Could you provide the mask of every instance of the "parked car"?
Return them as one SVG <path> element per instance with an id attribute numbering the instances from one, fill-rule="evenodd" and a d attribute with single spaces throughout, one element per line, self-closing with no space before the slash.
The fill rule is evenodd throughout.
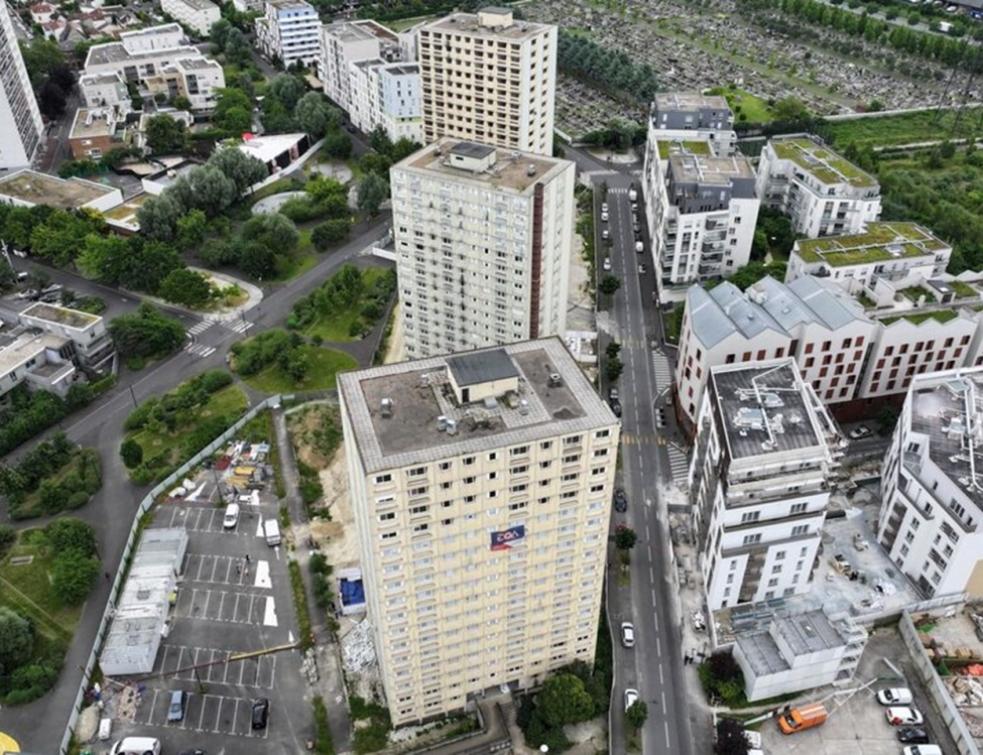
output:
<path id="1" fill-rule="evenodd" d="M 609 218 L 608 212 L 602 210 L 601 217 L 602 222 L 608 222 Z"/>
<path id="2" fill-rule="evenodd" d="M 603 229 L 602 230 L 602 240 L 606 241 L 610 239 L 610 234 L 609 229 L 605 228 Z"/>
<path id="3" fill-rule="evenodd" d="M 226 529 L 232 529 L 236 527 L 239 519 L 240 508 L 237 503 L 231 503 L 226 507 L 223 519 L 223 527 Z"/>
<path id="4" fill-rule="evenodd" d="M 924 721 L 923 715 L 916 708 L 910 707 L 890 707 L 885 710 L 886 721 L 890 724 L 895 726 L 906 725 L 921 725 Z"/>
<path id="5" fill-rule="evenodd" d="M 636 253 L 640 253 L 639 254 L 644 252 L 644 245 L 642 241 L 639 240 L 635 242 L 635 249 Z"/>
<path id="6" fill-rule="evenodd" d="M 854 440 L 861 439 L 868 436 L 872 435 L 872 430 L 868 427 L 864 425 L 860 425 L 849 432 L 849 437 Z"/>
<path id="7" fill-rule="evenodd" d="M 606 272 L 610 272 L 612 268 L 612 264 L 611 263 L 610 258 L 605 258 L 602 264 L 602 269 Z"/>
<path id="8" fill-rule="evenodd" d="M 619 400 L 614 399 L 609 401 L 610 407 L 615 416 L 620 418 L 622 415 L 622 406 Z"/>
<path id="9" fill-rule="evenodd" d="M 39 292 L 35 289 L 27 289 L 17 293 L 15 298 L 22 299 L 29 299 L 37 296 Z"/>
<path id="10" fill-rule="evenodd" d="M 619 389 L 615 386 L 610 386 L 608 392 L 608 398 L 611 400 L 616 400 L 620 398 Z"/>
<path id="11" fill-rule="evenodd" d="M 939 746 L 931 744 L 924 744 L 920 745 L 907 746 L 903 748 L 903 755 L 943 755 L 943 751 Z"/>
<path id="12" fill-rule="evenodd" d="M 913 698 L 910 689 L 906 688 L 888 688 L 877 691 L 876 697 L 879 703 L 886 706 L 907 706 L 912 702 Z"/>
<path id="13" fill-rule="evenodd" d="M 257 730 L 266 728 L 268 721 L 270 703 L 268 698 L 259 698 L 253 702 L 252 708 L 251 723 L 252 729 Z"/>
<path id="14" fill-rule="evenodd" d="M 160 755 L 161 751 L 161 744 L 158 739 L 149 737 L 127 737 L 122 740 L 116 742 L 110 751 L 110 755 Z"/>
<path id="15" fill-rule="evenodd" d="M 601 211 L 606 214 L 609 210 L 609 208 L 607 202 L 603 202 L 601 206 Z"/>
<path id="16" fill-rule="evenodd" d="M 187 749 L 189 750 L 184 750 L 179 753 L 179 755 L 206 755 L 206 751 L 199 749 Z"/>
<path id="17" fill-rule="evenodd" d="M 638 691 L 632 688 L 627 688 L 624 693 L 624 708 L 626 712 L 631 706 L 635 702 L 640 699 Z"/>
<path id="18" fill-rule="evenodd" d="M 635 632 L 633 624 L 630 622 L 622 622 L 621 627 L 622 645 L 627 648 L 632 648 L 635 643 Z"/>
<path id="19" fill-rule="evenodd" d="M 635 203 L 638 197 L 637 190 L 633 187 L 629 189 L 628 197 L 630 202 Z"/>
<path id="20" fill-rule="evenodd" d="M 628 507 L 628 499 L 625 492 L 622 488 L 618 488 L 614 491 L 613 500 L 614 510 L 620 513 L 626 512 Z"/>
<path id="21" fill-rule="evenodd" d="M 928 744 L 930 740 L 925 729 L 917 727 L 900 727 L 896 733 L 897 737 L 900 742 L 906 744 Z"/>
<path id="22" fill-rule="evenodd" d="M 643 275 L 647 273 L 647 267 L 644 263 L 640 263 L 638 266 L 638 271 L 640 275 Z"/>
<path id="23" fill-rule="evenodd" d="M 185 712 L 185 705 L 186 695 L 184 691 L 180 690 L 174 690 L 171 695 L 167 718 L 167 722 L 178 722 L 184 719 Z"/>

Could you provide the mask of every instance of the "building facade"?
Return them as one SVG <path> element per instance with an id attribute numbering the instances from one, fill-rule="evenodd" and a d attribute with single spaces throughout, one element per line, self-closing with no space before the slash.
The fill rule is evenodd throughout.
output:
<path id="1" fill-rule="evenodd" d="M 444 138 L 405 159 L 391 169 L 394 239 L 400 285 L 400 309 L 408 354 L 412 357 L 435 355 L 565 333 L 568 281 L 574 214 L 574 164 L 568 161 Z"/>
<path id="2" fill-rule="evenodd" d="M 0 142 L 0 172 L 29 167 L 41 145 L 44 132 L 44 125 L 21 53 L 8 6 L 4 4 L 0 9 L 0 132 L 4 135 Z"/>
<path id="3" fill-rule="evenodd" d="M 338 383 L 348 473 L 369 616 L 388 706 L 395 726 L 459 711 L 476 695 L 491 687 L 529 688 L 566 663 L 593 660 L 604 577 L 610 503 L 617 459 L 619 424 L 557 337 L 450 356 L 405 362 L 339 375 Z"/>
<path id="4" fill-rule="evenodd" d="M 456 13 L 424 25 L 418 31 L 417 43 L 423 94 L 423 125 L 425 144 L 446 136 L 549 156 L 553 154 L 554 108 L 556 69 L 557 30 L 555 26 L 514 20 L 512 10 L 490 7 L 475 13 Z"/>
<path id="5" fill-rule="evenodd" d="M 758 195 L 765 206 L 788 214 L 796 232 L 809 238 L 831 235 L 860 234 L 869 222 L 877 221 L 881 211 L 880 188 L 876 179 L 824 145 L 816 138 L 803 135 L 771 138 L 763 150 L 758 165 Z"/>
<path id="6" fill-rule="evenodd" d="M 85 107 L 92 108 L 112 107 L 129 110 L 131 106 L 131 100 L 125 80 L 119 70 L 110 73 L 90 74 L 85 74 L 79 77 L 78 87 Z"/>
<path id="7" fill-rule="evenodd" d="M 266 0 L 264 16 L 256 19 L 255 25 L 257 46 L 263 55 L 269 59 L 279 61 L 283 67 L 287 68 L 297 63 L 307 66 L 316 66 L 320 58 L 322 24 L 316 9 L 304 0 Z"/>
<path id="8" fill-rule="evenodd" d="M 700 554 L 700 566 L 710 610 L 807 593 L 818 550 L 830 491 L 828 479 L 841 453 L 837 427 L 810 386 L 801 379 L 794 361 L 787 358 L 748 366 L 741 364 L 718 366 L 711 370 L 706 398 L 701 404 L 689 477 L 694 529 Z"/>
<path id="9" fill-rule="evenodd" d="M 983 597 L 983 534 L 979 531 L 983 518 L 983 486 L 977 468 L 983 461 L 979 452 L 983 445 L 983 368 L 956 369 L 919 376 L 912 381 L 884 461 L 877 538 L 899 568 L 927 597 L 964 592 L 972 598 Z"/>
<path id="10" fill-rule="evenodd" d="M 337 105 L 345 111 L 350 111 L 352 97 L 351 64 L 362 60 L 377 60 L 393 62 L 403 59 L 398 36 L 385 27 L 372 20 L 366 19 L 354 21 L 335 21 L 322 27 L 320 38 L 320 51 L 317 65 L 319 77 L 323 85 L 324 93 Z"/>
<path id="11" fill-rule="evenodd" d="M 172 18 L 203 37 L 208 36 L 212 25 L 221 18 L 219 7 L 210 0 L 161 0 L 161 10 Z"/>

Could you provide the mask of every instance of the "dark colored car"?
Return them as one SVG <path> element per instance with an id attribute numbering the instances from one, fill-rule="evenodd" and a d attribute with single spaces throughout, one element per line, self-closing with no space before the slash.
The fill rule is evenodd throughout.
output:
<path id="1" fill-rule="evenodd" d="M 928 734 L 924 729 L 917 727 L 903 727 L 897 730 L 897 738 L 901 743 L 910 744 L 929 744 L 929 739 Z"/>
<path id="2" fill-rule="evenodd" d="M 628 507 L 628 501 L 627 496 L 624 490 L 620 488 L 617 488 L 614 493 L 613 500 L 615 511 L 622 513 L 626 512 Z"/>
<path id="3" fill-rule="evenodd" d="M 620 418 L 622 415 L 622 406 L 619 400 L 615 399 L 609 401 L 610 407 L 615 416 Z"/>
<path id="4" fill-rule="evenodd" d="M 251 723 L 252 729 L 256 730 L 266 728 L 268 721 L 270 703 L 267 698 L 259 698 L 253 702 L 252 708 Z"/>

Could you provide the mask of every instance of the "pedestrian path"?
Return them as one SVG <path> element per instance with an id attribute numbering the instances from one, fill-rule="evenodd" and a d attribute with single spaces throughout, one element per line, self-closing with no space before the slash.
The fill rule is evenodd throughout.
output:
<path id="1" fill-rule="evenodd" d="M 662 352 L 657 350 L 653 350 L 652 355 L 652 361 L 654 370 L 656 387 L 660 389 L 666 388 L 671 386 L 673 381 L 673 372 L 668 357 Z"/>
<path id="2" fill-rule="evenodd" d="M 674 483 L 684 483 L 688 475 L 689 461 L 687 455 L 674 444 L 671 442 L 666 445 L 672 478 Z"/>

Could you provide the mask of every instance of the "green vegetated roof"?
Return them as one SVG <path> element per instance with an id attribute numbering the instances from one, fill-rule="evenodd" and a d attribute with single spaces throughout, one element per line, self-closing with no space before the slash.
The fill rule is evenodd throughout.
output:
<path id="1" fill-rule="evenodd" d="M 834 267 L 855 265 L 901 258 L 907 258 L 931 255 L 949 247 L 919 224 L 908 222 L 871 222 L 864 233 L 799 240 L 797 246 L 797 254 L 805 262 L 825 262 Z"/>
<path id="2" fill-rule="evenodd" d="M 777 156 L 782 159 L 789 159 L 822 182 L 828 184 L 845 182 L 858 187 L 877 186 L 876 179 L 835 152 L 808 138 L 774 139 L 771 143 Z"/>
<path id="3" fill-rule="evenodd" d="M 880 320 L 883 324 L 888 325 L 898 320 L 904 319 L 917 325 L 929 319 L 934 319 L 941 323 L 945 323 L 958 317 L 958 312 L 950 309 L 946 309 L 929 312 L 916 312 L 908 313 L 895 317 L 883 318 Z"/>
<path id="4" fill-rule="evenodd" d="M 681 153 L 686 153 L 707 156 L 711 154 L 709 142 L 704 140 L 677 140 L 659 139 L 658 144 L 660 158 L 664 159 L 668 158 L 670 154 Z"/>

